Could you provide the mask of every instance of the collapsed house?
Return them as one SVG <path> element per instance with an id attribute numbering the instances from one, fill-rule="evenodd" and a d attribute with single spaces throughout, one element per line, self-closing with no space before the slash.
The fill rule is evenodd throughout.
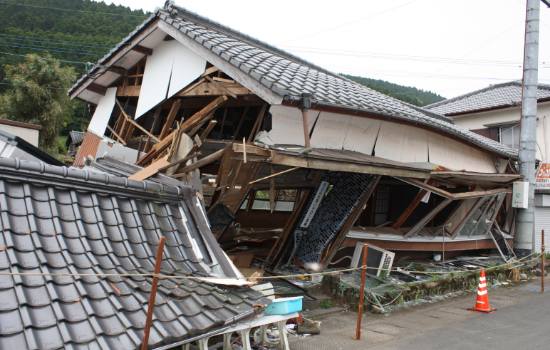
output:
<path id="1" fill-rule="evenodd" d="M 195 340 L 201 350 L 207 350 L 209 337 L 223 334 L 225 349 L 230 349 L 231 335 L 237 332 L 246 348 L 250 349 L 249 335 L 252 328 L 277 323 L 283 349 L 289 349 L 283 330 L 287 319 L 298 314 L 265 316 L 264 309 L 272 303 L 265 295 L 248 288 L 241 275 L 216 242 L 209 228 L 209 224 L 193 188 L 173 179 L 174 186 L 163 184 L 163 179 L 134 181 L 124 176 L 111 175 L 94 168 L 76 169 L 11 158 L 0 158 L 0 317 L 0 349 L 141 349 L 145 328 L 150 328 L 149 349 L 181 348 L 181 342 Z M 156 261 L 156 253 L 161 237 L 165 238 L 160 274 L 164 275 L 156 290 L 152 323 L 145 322 L 152 290 L 152 275 Z"/>
<path id="2" fill-rule="evenodd" d="M 455 126 L 452 119 L 391 98 L 251 37 L 168 2 L 113 49 L 69 90 L 70 97 L 96 106 L 95 113 L 75 160 L 75 166 L 84 166 L 85 158 L 108 159 L 118 146 L 118 154 L 137 154 L 135 164 L 146 169 L 133 175 L 137 180 L 159 173 L 196 186 L 218 242 L 239 268 L 245 268 L 255 261 L 274 271 L 290 263 L 314 269 L 348 265 L 357 244 L 368 243 L 402 255 L 420 257 L 443 251 L 453 255 L 472 250 L 500 248 L 505 253 L 514 235 L 515 218 L 510 199 L 511 183 L 522 178 L 516 168 L 517 152 L 499 143 Z"/>

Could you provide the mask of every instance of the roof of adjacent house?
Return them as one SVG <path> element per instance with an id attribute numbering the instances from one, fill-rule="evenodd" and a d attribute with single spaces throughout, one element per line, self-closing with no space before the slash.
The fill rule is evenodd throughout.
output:
<path id="1" fill-rule="evenodd" d="M 363 111 L 399 120 L 404 120 L 444 132 L 505 157 L 517 158 L 517 152 L 499 143 L 455 126 L 452 119 L 431 111 L 395 99 L 322 68 L 266 43 L 175 5 L 171 1 L 167 1 L 165 7 L 154 14 L 98 62 L 99 66 L 103 64 L 120 49 L 124 48 L 127 42 L 157 17 L 166 22 L 213 53 L 239 69 L 281 97 L 285 96 L 291 99 L 299 99 L 302 93 L 312 93 L 313 106 L 320 103 L 357 111 Z M 93 74 L 101 72 L 101 68 L 97 67 L 92 69 L 77 82 L 69 92 L 70 95 Z"/>
<path id="2" fill-rule="evenodd" d="M 141 347 L 151 287 L 152 277 L 139 275 L 153 273 L 159 238 L 166 237 L 161 274 L 172 276 L 159 281 L 149 346 L 156 347 L 217 329 L 229 319 L 253 308 L 254 304 L 269 304 L 262 294 L 243 287 L 220 286 L 194 279 L 183 279 L 177 277 L 205 277 L 226 276 L 224 266 L 231 263 L 216 256 L 214 246 L 208 243 L 211 233 L 193 190 L 188 187 L 167 186 L 151 181 L 134 181 L 102 173 L 0 157 L 0 349 L 135 349 Z"/>
<path id="3" fill-rule="evenodd" d="M 465 94 L 451 99 L 445 100 L 423 107 L 428 110 L 437 113 L 445 115 L 456 115 L 488 109 L 503 107 L 517 106 L 521 103 L 522 93 L 522 81 L 512 81 L 504 83 L 492 85 L 488 87 Z M 538 100 L 543 99 L 550 98 L 550 85 L 546 84 L 539 84 L 537 95 Z"/>

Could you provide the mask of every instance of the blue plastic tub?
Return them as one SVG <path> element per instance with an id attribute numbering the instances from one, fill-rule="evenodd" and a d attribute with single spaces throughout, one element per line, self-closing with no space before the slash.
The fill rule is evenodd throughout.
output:
<path id="1" fill-rule="evenodd" d="M 302 311 L 302 296 L 297 297 L 281 298 L 273 300 L 271 304 L 265 309 L 265 315 L 283 315 L 292 313 Z"/>

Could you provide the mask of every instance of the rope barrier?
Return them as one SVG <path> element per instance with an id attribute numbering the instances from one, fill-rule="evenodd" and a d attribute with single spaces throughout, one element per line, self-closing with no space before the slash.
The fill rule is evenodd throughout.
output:
<path id="1" fill-rule="evenodd" d="M 116 273 L 114 274 L 95 274 L 49 273 L 35 273 L 13 272 L 0 272 L 0 276 L 6 275 L 13 276 L 58 276 L 89 277 L 156 277 L 160 279 L 187 279 L 204 281 L 206 279 L 235 280 L 241 281 L 247 279 L 262 280 L 299 277 L 305 277 L 318 275 L 341 274 L 339 273 L 366 269 L 386 271 L 403 272 L 403 270 L 379 268 L 375 268 L 364 266 L 359 266 L 361 267 L 338 270 L 306 274 L 298 274 L 290 275 L 247 277 L 242 278 L 220 277 L 203 277 L 189 276 L 167 275 L 150 273 L 150 274 L 120 274 Z M 447 272 L 437 271 L 430 272 L 428 271 L 414 271 L 413 274 L 431 274 L 468 273 L 472 273 L 484 270 L 493 270 L 522 262 L 526 263 L 538 259 L 536 258 L 526 261 L 522 261 L 532 256 L 537 253 L 533 253 L 529 255 L 513 262 L 508 263 L 492 267 L 470 270 L 446 271 Z"/>

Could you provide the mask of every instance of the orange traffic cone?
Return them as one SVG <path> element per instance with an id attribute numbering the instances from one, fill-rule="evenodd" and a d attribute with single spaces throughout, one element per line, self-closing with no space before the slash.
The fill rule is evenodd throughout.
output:
<path id="1" fill-rule="evenodd" d="M 486 282 L 485 271 L 481 270 L 478 289 L 476 304 L 473 308 L 468 308 L 469 311 L 484 313 L 492 313 L 496 311 L 496 309 L 491 309 L 489 305 Z"/>

